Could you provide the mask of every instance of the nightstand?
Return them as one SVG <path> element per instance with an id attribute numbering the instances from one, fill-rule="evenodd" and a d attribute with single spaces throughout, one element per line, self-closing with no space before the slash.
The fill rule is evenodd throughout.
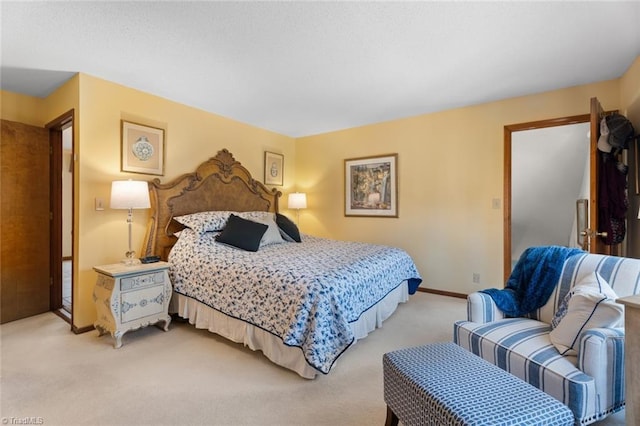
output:
<path id="1" fill-rule="evenodd" d="M 168 314 L 168 308 L 172 292 L 172 288 L 168 273 L 169 265 L 166 261 L 146 264 L 126 265 L 122 263 L 98 266 L 92 268 L 99 274 L 94 288 L 93 298 L 97 311 L 97 319 L 93 326 L 100 332 L 99 337 L 108 332 L 115 338 L 114 348 L 119 348 L 122 344 L 122 337 L 126 332 L 164 321 L 164 331 L 168 331 L 171 318 Z"/>

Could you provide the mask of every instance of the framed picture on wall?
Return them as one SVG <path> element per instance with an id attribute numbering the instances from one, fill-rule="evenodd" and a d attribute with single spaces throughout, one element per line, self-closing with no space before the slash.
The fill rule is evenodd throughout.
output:
<path id="1" fill-rule="evenodd" d="M 164 175 L 164 129 L 152 127 L 123 120 L 121 120 L 121 135 L 122 141 L 121 148 L 122 152 L 121 165 L 121 170 L 125 172 L 130 172 L 154 175 Z"/>
<path id="2" fill-rule="evenodd" d="M 271 152 L 265 151 L 265 155 L 264 158 L 265 162 L 264 167 L 264 184 L 269 185 L 283 186 L 283 179 L 284 157 L 282 154 L 273 153 Z"/>
<path id="3" fill-rule="evenodd" d="M 349 159 L 345 159 L 345 216 L 390 217 L 398 217 L 397 172 L 397 153 L 378 156 Z"/>

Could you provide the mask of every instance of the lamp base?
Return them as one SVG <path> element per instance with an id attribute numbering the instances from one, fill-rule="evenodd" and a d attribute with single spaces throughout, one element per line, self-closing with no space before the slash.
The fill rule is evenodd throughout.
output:
<path id="1" fill-rule="evenodd" d="M 135 257 L 135 252 L 129 250 L 126 254 L 126 258 L 122 259 L 121 262 L 122 263 L 128 266 L 131 266 L 141 264 L 141 260 Z"/>

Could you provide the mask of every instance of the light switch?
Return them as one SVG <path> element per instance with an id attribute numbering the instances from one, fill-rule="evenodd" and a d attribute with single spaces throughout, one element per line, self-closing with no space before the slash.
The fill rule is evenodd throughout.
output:
<path id="1" fill-rule="evenodd" d="M 501 207 L 501 199 L 499 198 L 493 198 L 492 201 L 492 209 L 500 209 Z"/>
<path id="2" fill-rule="evenodd" d="M 104 201 L 102 198 L 98 197 L 96 197 L 95 200 L 95 210 L 98 211 L 103 211 L 104 209 Z"/>

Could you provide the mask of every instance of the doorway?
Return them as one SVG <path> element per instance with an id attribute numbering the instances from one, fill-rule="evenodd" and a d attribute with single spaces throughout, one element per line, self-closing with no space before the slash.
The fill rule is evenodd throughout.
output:
<path id="1" fill-rule="evenodd" d="M 526 249 L 533 246 L 550 245 L 573 247 L 581 247 L 578 241 L 576 218 L 576 201 L 582 199 L 590 199 L 589 176 L 589 122 L 514 132 L 512 136 L 512 174 L 511 215 L 512 267 Z"/>
<path id="2" fill-rule="evenodd" d="M 598 181 L 601 157 L 598 153 L 597 145 L 600 134 L 600 121 L 608 112 L 604 111 L 596 97 L 590 99 L 589 114 L 504 126 L 504 224 L 503 245 L 504 251 L 503 260 L 504 282 L 506 283 L 511 273 L 512 267 L 512 156 L 512 143 L 513 133 L 520 131 L 570 125 L 578 123 L 589 123 L 589 129 L 587 142 L 589 147 L 588 166 L 589 170 L 588 177 L 588 216 L 585 220 L 586 228 L 581 233 L 588 247 L 588 251 L 592 253 L 611 254 L 611 246 L 606 246 L 601 238 L 598 208 L 599 204 Z M 578 159 L 579 164 L 584 160 Z"/>
<path id="3" fill-rule="evenodd" d="M 575 206 L 576 199 L 591 198 L 591 162 L 590 114 L 504 126 L 504 278 L 506 282 L 522 251 L 529 246 L 552 244 L 569 246 L 574 228 Z M 562 199 L 564 204 L 548 215 L 536 207 L 543 207 L 556 199 Z M 545 237 L 550 221 L 555 221 L 554 225 L 561 226 L 561 232 L 554 228 L 552 241 Z M 566 174 L 569 169 L 573 170 L 570 185 L 565 185 L 567 181 Z M 578 149 L 578 153 L 571 159 L 571 151 Z M 558 170 L 564 161 L 565 169 Z M 562 238 L 562 243 L 555 238 Z"/>
<path id="4" fill-rule="evenodd" d="M 64 319 L 72 325 L 73 309 L 73 272 L 74 268 L 73 241 L 73 223 L 74 175 L 75 158 L 74 145 L 74 115 L 72 110 L 46 125 L 49 131 L 51 148 L 51 247 L 50 253 L 51 263 L 51 310 Z"/>
<path id="5" fill-rule="evenodd" d="M 73 197 L 73 174 L 74 162 L 73 139 L 73 123 L 69 122 L 62 130 L 62 194 L 62 298 L 62 309 L 70 315 L 72 311 L 73 295 L 72 289 L 73 277 L 73 241 L 72 237 Z"/>

